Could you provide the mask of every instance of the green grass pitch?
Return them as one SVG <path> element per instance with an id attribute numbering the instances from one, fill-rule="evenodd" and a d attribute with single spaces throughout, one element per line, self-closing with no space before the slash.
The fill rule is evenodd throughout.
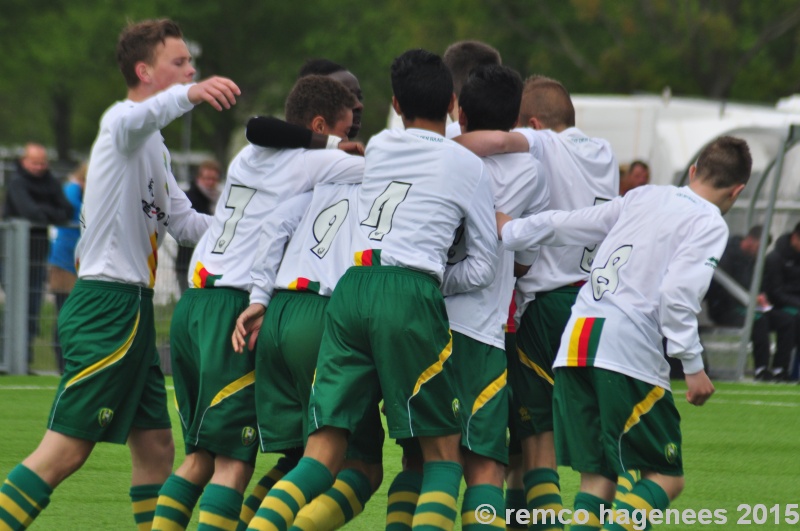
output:
<path id="1" fill-rule="evenodd" d="M 800 504 L 800 387 L 791 385 L 718 383 L 716 395 L 700 409 L 687 404 L 683 397 L 685 386 L 679 382 L 674 389 L 682 417 L 686 490 L 673 506 L 679 510 L 695 509 L 725 510 L 728 522 L 723 525 L 677 524 L 655 526 L 667 530 L 760 528 L 766 530 L 796 529 L 800 526 L 785 523 L 784 517 L 788 504 Z M 99 445 L 84 467 L 57 489 L 50 505 L 30 528 L 34 530 L 135 530 L 128 497 L 130 462 L 127 448 L 116 445 Z M 34 448 L 42 436 L 57 381 L 55 377 L 0 377 L 0 479 Z M 373 497 L 363 514 L 346 528 L 352 530 L 374 531 L 383 528 L 386 494 L 390 482 L 399 469 L 400 451 L 390 439 L 385 445 L 385 478 L 383 486 Z M 750 525 L 737 525 L 737 520 L 745 515 L 739 504 L 763 504 L 767 510 L 767 521 L 758 526 L 750 513 Z M 565 506 L 569 508 L 578 485 L 577 473 L 561 469 Z M 276 459 L 271 454 L 259 457 L 256 476 L 268 469 Z M 183 457 L 182 442 L 177 420 L 173 411 L 178 462 Z M 774 523 L 775 513 L 768 511 L 777 504 L 781 523 Z M 197 516 L 196 510 L 190 529 L 196 528 Z"/>

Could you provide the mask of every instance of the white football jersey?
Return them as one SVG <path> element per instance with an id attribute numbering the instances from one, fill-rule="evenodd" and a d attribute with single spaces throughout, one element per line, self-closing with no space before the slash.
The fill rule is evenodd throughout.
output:
<path id="1" fill-rule="evenodd" d="M 577 128 L 573 127 L 558 133 L 551 130 L 515 129 L 529 140 L 531 153 L 542 165 L 542 174 L 547 182 L 550 193 L 550 202 L 546 209 L 568 211 L 595 205 L 610 200 L 618 195 L 619 185 L 619 166 L 609 143 L 602 139 L 588 137 Z M 577 245 L 557 248 L 551 247 L 542 248 L 528 273 L 516 281 L 518 312 L 522 312 L 537 292 L 548 291 L 567 285 L 587 280 L 596 248 L 592 246 Z"/>
<path id="2" fill-rule="evenodd" d="M 464 244 L 468 236 L 466 229 L 451 249 L 449 264 L 445 274 L 442 288 L 445 298 L 451 329 L 483 343 L 492 345 L 500 349 L 505 349 L 504 323 L 506 323 L 515 280 L 513 274 L 514 253 L 503 249 L 499 241 L 497 251 L 499 262 L 495 278 L 487 288 L 450 295 L 449 291 L 458 291 L 457 280 L 453 278 L 457 271 L 456 265 L 466 257 L 466 248 Z M 527 153 L 514 153 L 483 158 L 486 169 L 492 180 L 492 187 L 496 209 L 513 217 L 529 216 L 542 211 L 548 203 L 549 195 L 546 182 L 538 173 L 536 160 Z"/>
<path id="3" fill-rule="evenodd" d="M 385 130 L 372 138 L 367 147 L 364 180 L 358 196 L 357 215 L 359 226 L 352 239 L 356 265 L 366 265 L 371 262 L 414 269 L 431 274 L 441 282 L 447 260 L 447 254 L 462 219 L 471 232 L 474 251 L 464 278 L 474 287 L 489 285 L 494 276 L 497 242 L 490 177 L 484 173 L 484 166 L 479 158 L 461 146 L 432 131 L 419 129 Z"/>
<path id="4" fill-rule="evenodd" d="M 283 201 L 302 193 L 310 191 L 318 184 L 334 182 L 345 183 L 359 183 L 363 177 L 364 159 L 338 150 L 276 149 L 247 145 L 231 162 L 223 192 L 218 202 L 213 220 L 207 232 L 194 251 L 189 271 L 190 286 L 197 287 L 226 286 L 251 291 L 251 269 L 254 263 L 257 240 L 263 219 Z"/>
<path id="5" fill-rule="evenodd" d="M 355 223 L 355 210 L 359 185 L 340 185 L 330 184 L 315 187 L 312 200 L 305 216 L 291 239 L 287 248 L 277 276 L 276 289 L 310 291 L 329 297 L 341 277 L 353 262 L 350 246 L 351 237 Z"/>
<path id="6" fill-rule="evenodd" d="M 155 285 L 158 257 L 157 250 L 168 231 L 179 243 L 193 244 L 198 241 L 209 225 L 210 217 L 196 212 L 183 191 L 179 188 L 171 171 L 171 158 L 159 130 L 194 107 L 187 96 L 190 85 L 176 85 L 141 102 L 127 100 L 116 103 L 105 112 L 100 121 L 100 129 L 90 154 L 81 218 L 82 235 L 75 251 L 79 278 L 125 283 L 151 288 Z"/>
<path id="7" fill-rule="evenodd" d="M 693 374 L 703 369 L 696 315 L 727 241 L 728 229 L 718 207 L 694 193 L 689 187 L 657 186 L 651 185 L 637 188 L 603 205 L 570 212 L 550 211 L 528 218 L 511 221 L 502 230 L 504 245 L 510 249 L 522 249 L 531 244 L 560 245 L 588 244 L 601 241 L 591 270 L 590 281 L 581 288 L 564 333 L 554 367 L 594 366 L 621 373 L 651 384 L 669 388 L 669 367 L 664 354 L 681 359 L 686 374 Z"/>

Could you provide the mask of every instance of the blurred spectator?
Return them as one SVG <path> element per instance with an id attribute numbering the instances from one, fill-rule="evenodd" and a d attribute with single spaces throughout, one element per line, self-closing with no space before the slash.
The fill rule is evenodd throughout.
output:
<path id="1" fill-rule="evenodd" d="M 631 189 L 648 184 L 650 176 L 649 171 L 649 167 L 645 162 L 638 160 L 632 162 L 623 175 L 621 172 L 620 177 L 620 195 L 624 195 Z"/>
<path id="2" fill-rule="evenodd" d="M 73 209 L 64 194 L 60 183 L 48 170 L 48 156 L 44 146 L 33 143 L 27 144 L 7 187 L 4 214 L 5 219 L 21 218 L 31 221 L 29 257 L 28 357 L 28 362 L 32 362 L 33 342 L 38 333 L 39 316 L 43 295 L 43 288 L 46 276 L 46 265 L 49 245 L 48 234 L 48 225 L 62 225 L 70 222 L 73 214 Z"/>
<path id="3" fill-rule="evenodd" d="M 55 298 L 57 316 L 77 280 L 77 273 L 75 265 L 75 250 L 80 234 L 79 222 L 87 171 L 87 163 L 83 162 L 73 171 L 63 189 L 66 197 L 73 208 L 73 215 L 70 226 L 57 228 L 56 236 L 51 245 L 49 259 L 49 287 Z M 56 359 L 60 373 L 64 372 L 64 363 L 58 336 L 58 328 L 56 323 L 53 337 Z"/>
<path id="4" fill-rule="evenodd" d="M 800 223 L 798 223 L 791 233 L 785 234 L 778 238 L 773 250 L 766 257 L 764 273 L 764 291 L 776 310 L 788 315 L 793 319 L 793 328 L 795 332 L 795 347 L 800 343 L 800 314 L 800 260 Z M 773 363 L 773 375 L 780 380 L 789 379 L 789 355 L 777 368 Z"/>
<path id="5" fill-rule="evenodd" d="M 221 166 L 214 160 L 206 160 L 199 165 L 198 170 L 186 194 L 195 210 L 200 213 L 214 215 L 217 201 L 220 195 L 219 185 L 221 173 Z M 195 247 L 179 246 L 176 259 L 176 273 L 181 294 L 188 288 L 188 266 Z"/>
<path id="6" fill-rule="evenodd" d="M 780 310 L 771 308 L 768 296 L 763 292 L 758 295 L 758 307 L 752 329 L 751 335 L 754 363 L 754 378 L 758 380 L 785 379 L 792 350 L 795 342 L 794 321 L 792 316 Z M 730 238 L 718 267 L 730 275 L 744 290 L 749 290 L 753 275 L 763 229 L 761 226 L 753 226 L 746 236 L 734 236 Z M 744 327 L 746 308 L 716 281 L 712 281 L 707 296 L 709 315 L 713 322 L 723 326 Z M 776 353 L 770 371 L 770 331 L 776 331 Z"/>

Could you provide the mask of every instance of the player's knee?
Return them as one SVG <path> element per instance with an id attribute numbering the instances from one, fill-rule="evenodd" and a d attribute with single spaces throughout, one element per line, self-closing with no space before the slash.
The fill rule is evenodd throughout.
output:
<path id="1" fill-rule="evenodd" d="M 467 486 L 489 484 L 502 487 L 504 479 L 505 470 L 505 466 L 501 463 L 491 458 L 479 455 L 469 451 L 463 452 L 464 462 L 464 475 Z"/>
<path id="2" fill-rule="evenodd" d="M 217 456 L 214 460 L 214 473 L 211 482 L 215 484 L 223 485 L 234 489 L 240 492 L 244 491 L 252 476 L 254 469 L 252 464 L 236 459 L 223 456 Z"/>

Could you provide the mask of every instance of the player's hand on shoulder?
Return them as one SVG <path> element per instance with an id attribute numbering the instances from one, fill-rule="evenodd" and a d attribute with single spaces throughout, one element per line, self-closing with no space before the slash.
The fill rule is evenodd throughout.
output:
<path id="1" fill-rule="evenodd" d="M 344 140 L 338 144 L 338 149 L 342 150 L 349 154 L 354 155 L 364 156 L 365 152 L 365 147 L 363 143 L 354 141 L 350 141 Z"/>
<path id="2" fill-rule="evenodd" d="M 231 80 L 223 77 L 213 76 L 197 83 L 189 88 L 188 95 L 190 102 L 196 105 L 204 102 L 208 103 L 217 110 L 229 109 L 236 104 L 236 97 L 242 94 L 237 85 Z"/>
<path id="3" fill-rule="evenodd" d="M 711 396 L 715 391 L 715 387 L 703 369 L 695 374 L 686 374 L 685 378 L 688 388 L 686 395 L 687 401 L 693 405 L 700 406 L 704 404 Z"/>

